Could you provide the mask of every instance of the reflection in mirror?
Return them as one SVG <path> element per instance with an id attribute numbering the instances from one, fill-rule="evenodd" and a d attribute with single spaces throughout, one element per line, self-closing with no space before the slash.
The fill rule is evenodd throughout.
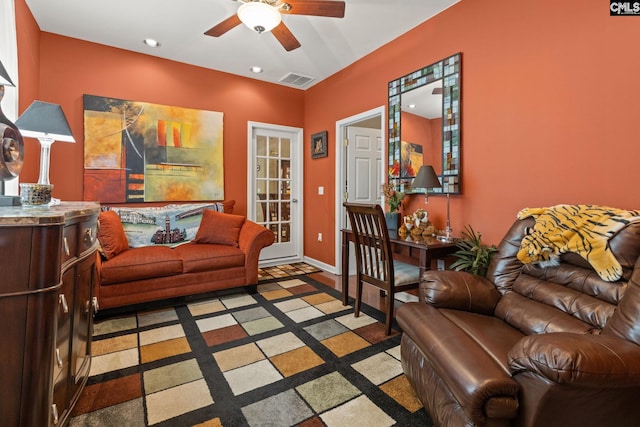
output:
<path id="1" fill-rule="evenodd" d="M 461 120 L 460 89 L 461 71 L 459 53 L 399 78 L 389 83 L 389 153 L 389 181 L 395 184 L 401 190 L 409 188 L 420 165 L 424 163 L 433 165 L 437 171 L 441 171 L 442 188 L 429 190 L 429 192 L 457 194 L 461 192 L 460 179 L 460 138 Z"/>

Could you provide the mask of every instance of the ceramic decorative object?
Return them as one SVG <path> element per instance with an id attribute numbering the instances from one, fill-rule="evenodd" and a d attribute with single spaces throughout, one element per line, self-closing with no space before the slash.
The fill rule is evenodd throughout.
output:
<path id="1" fill-rule="evenodd" d="M 53 185 L 49 184 L 23 183 L 20 183 L 20 198 L 23 206 L 39 206 L 48 204 L 51 200 Z"/>

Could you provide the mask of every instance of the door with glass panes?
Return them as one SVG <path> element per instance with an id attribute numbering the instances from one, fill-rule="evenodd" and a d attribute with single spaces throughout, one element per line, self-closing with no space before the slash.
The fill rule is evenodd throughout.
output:
<path id="1" fill-rule="evenodd" d="M 299 179 L 301 175 L 299 142 L 301 131 L 275 126 L 273 127 L 254 127 L 252 139 L 254 166 L 254 179 L 249 181 L 253 188 L 248 194 L 253 194 L 254 198 L 248 205 L 252 207 L 249 213 L 256 222 L 271 230 L 275 238 L 274 244 L 261 250 L 260 262 L 290 262 L 302 260 L 301 246 L 302 237 L 300 220 L 301 216 L 299 198 Z"/>

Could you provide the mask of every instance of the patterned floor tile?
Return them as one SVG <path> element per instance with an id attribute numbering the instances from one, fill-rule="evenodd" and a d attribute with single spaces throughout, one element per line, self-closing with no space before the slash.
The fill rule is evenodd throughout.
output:
<path id="1" fill-rule="evenodd" d="M 183 384 L 191 382 L 202 378 L 202 373 L 195 358 L 146 371 L 143 374 L 145 394 L 150 394 Z"/>
<path id="2" fill-rule="evenodd" d="M 134 347 L 134 349 L 123 350 L 101 355 L 92 358 L 90 373 L 90 377 L 104 373 L 138 365 L 139 364 L 138 349 Z"/>
<path id="3" fill-rule="evenodd" d="M 307 285 L 307 282 L 304 281 L 299 279 L 290 279 L 292 280 L 280 281 L 278 283 L 281 287 L 286 289 L 302 285 Z"/>
<path id="4" fill-rule="evenodd" d="M 267 357 L 269 357 L 290 351 L 304 346 L 305 344 L 291 332 L 278 335 L 257 341 L 256 343 Z"/>
<path id="5" fill-rule="evenodd" d="M 124 331 L 137 328 L 137 321 L 136 316 L 129 316 L 127 317 L 117 318 L 105 320 L 94 324 L 94 332 L 93 336 L 96 337 L 103 335 Z"/>
<path id="6" fill-rule="evenodd" d="M 134 333 L 131 334 L 123 335 L 107 339 L 93 341 L 91 350 L 93 355 L 96 356 L 128 349 L 136 349 L 138 346 L 138 335 Z"/>
<path id="7" fill-rule="evenodd" d="M 236 396 L 283 379 L 283 377 L 268 360 L 263 360 L 224 373 L 224 376 L 228 383 L 234 395 Z"/>
<path id="8" fill-rule="evenodd" d="M 243 413 L 247 419 L 249 426 L 253 427 L 276 426 L 292 426 L 297 424 L 314 415 L 301 398 L 292 390 L 286 391 L 242 408 Z"/>
<path id="9" fill-rule="evenodd" d="M 329 319 L 306 327 L 304 329 L 307 333 L 311 334 L 316 340 L 321 341 L 325 340 L 325 339 L 339 335 L 349 331 L 345 326 L 339 323 L 333 319 Z"/>
<path id="10" fill-rule="evenodd" d="M 284 313 L 295 310 L 308 307 L 311 305 L 299 297 L 291 299 L 275 303 L 274 302 L 274 306 Z"/>
<path id="11" fill-rule="evenodd" d="M 334 300 L 323 303 L 316 305 L 319 310 L 326 314 L 331 314 L 346 310 L 352 310 L 352 306 L 348 305 L 346 306 L 342 304 L 342 301 L 335 299 Z"/>
<path id="12" fill-rule="evenodd" d="M 270 317 L 265 318 L 243 323 L 242 326 L 244 328 L 248 335 L 253 336 L 266 332 L 279 329 L 284 326 L 281 322 L 274 317 L 270 316 Z"/>
<path id="13" fill-rule="evenodd" d="M 138 313 L 138 326 L 143 327 L 156 324 L 173 321 L 177 321 L 178 319 L 177 315 L 174 308 L 173 308 L 159 310 L 149 311 Z"/>
<path id="14" fill-rule="evenodd" d="M 388 427 L 396 424 L 395 420 L 383 411 L 368 398 L 363 395 L 325 413 L 321 414 L 321 418 L 328 427 L 360 426 L 375 427 Z"/>
<path id="15" fill-rule="evenodd" d="M 146 403 L 148 420 L 150 425 L 158 423 L 188 412 L 210 405 L 214 403 L 207 385 L 205 381 L 201 379 L 152 394 L 146 395 Z"/>
<path id="16" fill-rule="evenodd" d="M 231 326 L 221 328 L 209 331 L 203 332 L 202 335 L 206 343 L 209 347 L 233 341 L 247 337 L 248 335 L 245 330 L 241 326 L 236 324 Z"/>
<path id="17" fill-rule="evenodd" d="M 354 398 L 362 393 L 358 388 L 353 385 L 338 372 L 334 372 L 325 375 L 296 387 L 297 391 L 314 410 L 318 413 L 324 412 Z"/>
<path id="18" fill-rule="evenodd" d="M 265 292 L 277 290 L 281 290 L 282 288 L 281 286 L 276 283 L 278 282 L 272 282 L 274 283 L 270 283 L 262 284 L 258 285 L 257 290 L 261 295 Z"/>
<path id="19" fill-rule="evenodd" d="M 271 314 L 263 307 L 256 307 L 254 308 L 248 309 L 234 312 L 232 315 L 238 322 L 238 323 L 242 323 L 264 318 L 271 316 Z"/>
<path id="20" fill-rule="evenodd" d="M 347 332 L 321 341 L 323 345 L 324 345 L 337 356 L 341 357 L 372 345 L 368 342 L 353 332 Z"/>
<path id="21" fill-rule="evenodd" d="M 336 318 L 336 322 L 337 321 L 344 325 L 348 328 L 352 330 L 360 328 L 377 322 L 375 319 L 361 312 L 359 317 L 355 317 L 353 313 L 342 316 Z"/>
<path id="22" fill-rule="evenodd" d="M 307 284 L 303 285 L 302 285 L 289 288 L 288 289 L 293 295 L 303 294 L 316 291 L 316 289 L 314 286 Z"/>
<path id="23" fill-rule="evenodd" d="M 169 326 L 156 328 L 145 331 L 140 332 L 139 337 L 140 341 L 140 345 L 143 346 L 173 339 L 184 337 L 185 334 L 181 324 L 178 324 Z"/>
<path id="24" fill-rule="evenodd" d="M 140 347 L 140 359 L 141 363 L 147 363 L 177 355 L 187 353 L 191 351 L 188 340 L 184 337 L 168 340 Z"/>
<path id="25" fill-rule="evenodd" d="M 375 385 L 379 385 L 403 373 L 402 367 L 400 362 L 389 354 L 382 352 L 351 365 L 354 369 L 364 376 Z"/>
<path id="26" fill-rule="evenodd" d="M 308 347 L 305 346 L 294 350 L 271 357 L 270 360 L 276 367 L 284 377 L 289 377 L 296 374 L 324 364 L 324 360 L 320 357 Z"/>
<path id="27" fill-rule="evenodd" d="M 423 405 L 417 397 L 407 377 L 403 374 L 396 377 L 388 382 L 381 385 L 380 389 L 409 411 L 413 413 L 421 409 Z"/>
<path id="28" fill-rule="evenodd" d="M 219 418 L 215 418 L 202 423 L 200 423 L 193 426 L 194 427 L 223 427 L 223 426 L 220 419 Z"/>
<path id="29" fill-rule="evenodd" d="M 141 398 L 143 394 L 142 390 L 140 374 L 136 374 L 88 385 L 84 389 L 73 411 L 72 416 L 75 416 L 98 410 L 132 400 Z"/>
<path id="30" fill-rule="evenodd" d="M 71 419 L 69 423 L 69 427 L 104 426 L 145 426 L 145 416 L 143 402 L 142 398 L 135 399 L 94 411 L 90 413 L 80 415 Z"/>
<path id="31" fill-rule="evenodd" d="M 195 322 L 201 332 L 211 331 L 235 325 L 238 325 L 236 320 L 230 313 L 217 316 L 200 319 Z"/>
<path id="32" fill-rule="evenodd" d="M 224 372 L 254 363 L 265 359 L 265 356 L 255 343 L 250 343 L 248 344 L 213 353 L 213 356 L 222 372 Z"/>
<path id="33" fill-rule="evenodd" d="M 319 292 L 321 293 L 314 293 L 314 294 L 303 297 L 301 299 L 312 305 L 316 306 L 320 304 L 332 301 L 337 301 L 336 299 L 329 295 L 323 292 Z"/>
<path id="34" fill-rule="evenodd" d="M 308 307 L 295 310 L 284 313 L 295 322 L 300 323 L 313 319 L 325 316 L 321 311 L 314 307 Z"/>
<path id="35" fill-rule="evenodd" d="M 224 297 L 219 298 L 227 309 L 231 309 L 235 308 L 244 307 L 257 304 L 256 300 L 250 295 L 245 293 L 238 294 L 234 294 Z"/>
<path id="36" fill-rule="evenodd" d="M 218 298 L 213 300 L 209 300 L 197 303 L 189 304 L 188 308 L 192 316 L 201 316 L 201 315 L 217 313 L 217 312 L 224 311 L 226 308 Z"/>
<path id="37" fill-rule="evenodd" d="M 270 300 L 276 300 L 289 297 L 293 295 L 292 293 L 287 290 L 280 288 L 281 289 L 277 289 L 263 292 L 261 294 L 265 299 Z"/>

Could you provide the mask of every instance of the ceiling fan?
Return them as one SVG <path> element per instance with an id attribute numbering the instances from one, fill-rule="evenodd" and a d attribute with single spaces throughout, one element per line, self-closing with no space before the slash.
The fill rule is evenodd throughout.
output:
<path id="1" fill-rule="evenodd" d="M 237 13 L 219 23 L 204 33 L 209 36 L 218 37 L 242 23 L 258 33 L 271 31 L 287 52 L 302 46 L 282 20 L 281 14 L 305 15 L 340 18 L 344 17 L 345 7 L 345 1 L 321 0 L 239 0 L 242 4 L 238 9 Z"/>

